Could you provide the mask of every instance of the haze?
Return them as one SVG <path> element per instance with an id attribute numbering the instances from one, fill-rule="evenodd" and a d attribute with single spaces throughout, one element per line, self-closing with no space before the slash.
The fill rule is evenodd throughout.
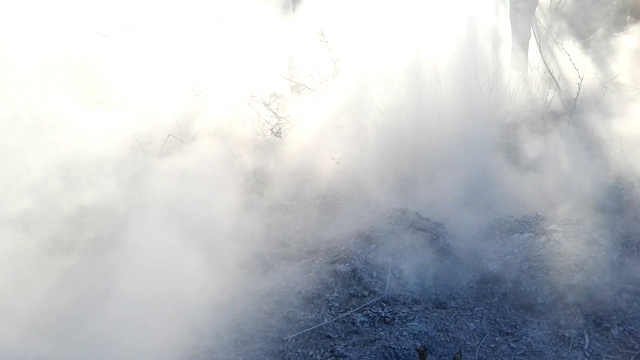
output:
<path id="1" fill-rule="evenodd" d="M 565 18 L 549 12 L 554 2 L 541 1 L 538 15 L 543 51 L 550 51 L 548 62 L 563 91 L 558 91 L 532 39 L 527 78 L 510 71 L 510 30 L 507 1 L 364 1 L 304 0 L 293 13 L 287 4 L 260 0 L 183 2 L 169 5 L 140 2 L 12 2 L 0 14 L 0 331 L 0 359 L 184 359 L 216 344 L 210 337 L 227 329 L 227 314 L 257 307 L 262 300 L 247 296 L 255 286 L 249 270 L 256 257 L 282 245 L 319 243 L 360 228 L 378 214 L 392 207 L 406 207 L 445 224 L 458 248 L 472 250 L 481 227 L 500 216 L 534 213 L 585 219 L 609 227 L 611 220 L 600 204 L 616 179 L 637 182 L 640 148 L 638 69 L 640 27 L 632 24 L 622 32 L 588 41 L 575 26 L 576 18 L 597 30 L 600 19 L 590 18 L 597 5 L 567 0 Z"/>

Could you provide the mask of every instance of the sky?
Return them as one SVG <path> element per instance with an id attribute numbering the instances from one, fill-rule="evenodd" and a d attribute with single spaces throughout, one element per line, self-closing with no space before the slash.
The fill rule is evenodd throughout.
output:
<path id="1" fill-rule="evenodd" d="M 49 359 L 179 359 L 208 346 L 197 339 L 225 328 L 225 310 L 255 306 L 245 298 L 251 286 L 250 269 L 256 257 L 283 246 L 306 246 L 358 230 L 378 214 L 394 207 L 407 208 L 445 224 L 459 247 L 473 248 L 479 229 L 500 216 L 532 214 L 583 218 L 606 227 L 610 219 L 601 212 L 612 184 L 621 179 L 637 183 L 640 160 L 640 110 L 638 25 L 611 34 L 600 16 L 611 9 L 595 1 L 587 5 L 541 1 L 537 14 L 537 36 L 530 45 L 530 70 L 525 78 L 511 70 L 508 3 L 496 0 L 426 1 L 365 1 L 305 0 L 293 13 L 287 3 L 273 0 L 199 1 L 150 5 L 143 1 L 85 2 L 66 0 L 53 3 L 13 2 L 0 16 L 0 246 L 0 358 Z"/>

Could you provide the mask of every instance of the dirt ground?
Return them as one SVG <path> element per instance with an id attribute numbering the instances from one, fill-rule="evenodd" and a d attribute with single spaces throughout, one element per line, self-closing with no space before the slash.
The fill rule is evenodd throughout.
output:
<path id="1" fill-rule="evenodd" d="M 264 301 L 264 307 L 234 314 L 237 321 L 227 330 L 234 335 L 226 338 L 204 358 L 227 359 L 231 354 L 238 359 L 419 359 L 417 349 L 424 344 L 429 359 L 452 359 L 458 351 L 467 359 L 640 359 L 640 277 L 636 275 L 640 258 L 639 239 L 627 236 L 622 239 L 575 221 L 547 219 L 539 215 L 502 219 L 478 236 L 483 246 L 462 257 L 449 242 L 445 226 L 406 210 L 393 210 L 374 222 L 372 226 L 328 248 L 300 249 L 272 253 L 262 269 L 265 277 L 276 278 L 279 285 L 257 293 Z"/>

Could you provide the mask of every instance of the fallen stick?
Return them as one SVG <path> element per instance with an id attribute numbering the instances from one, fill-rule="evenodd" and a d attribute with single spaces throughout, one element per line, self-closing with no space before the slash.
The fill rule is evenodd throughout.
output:
<path id="1" fill-rule="evenodd" d="M 284 340 L 287 340 L 310 331 L 328 324 L 353 313 L 383 298 L 387 294 L 390 276 L 391 265 L 390 263 L 389 267 L 387 280 L 384 292 L 383 294 L 368 302 L 356 308 L 344 313 L 337 316 L 329 320 L 299 332 L 285 337 Z"/>

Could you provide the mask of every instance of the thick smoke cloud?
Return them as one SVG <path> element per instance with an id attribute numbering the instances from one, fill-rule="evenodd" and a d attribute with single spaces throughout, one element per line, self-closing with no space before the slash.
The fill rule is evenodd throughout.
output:
<path id="1" fill-rule="evenodd" d="M 258 288 L 278 285 L 276 280 L 257 282 L 251 271 L 270 249 L 328 241 L 358 228 L 389 207 L 406 207 L 446 223 L 459 248 L 474 248 L 474 233 L 498 216 L 535 212 L 589 219 L 609 225 L 612 220 L 601 213 L 613 180 L 637 181 L 640 128 L 634 123 L 638 115 L 638 26 L 634 25 L 585 44 L 584 35 L 599 25 L 594 19 L 585 30 L 576 30 L 590 9 L 573 1 L 554 19 L 551 4 L 541 1 L 539 13 L 541 47 L 531 42 L 529 75 L 523 79 L 509 70 L 510 33 L 507 2 L 348 2 L 307 0 L 291 12 L 282 3 L 246 0 L 150 6 L 142 2 L 15 4 L 0 16 L 0 187 L 0 358 L 51 359 L 170 359 L 197 356 L 224 342 L 229 317 L 265 305 L 250 296 Z"/>

